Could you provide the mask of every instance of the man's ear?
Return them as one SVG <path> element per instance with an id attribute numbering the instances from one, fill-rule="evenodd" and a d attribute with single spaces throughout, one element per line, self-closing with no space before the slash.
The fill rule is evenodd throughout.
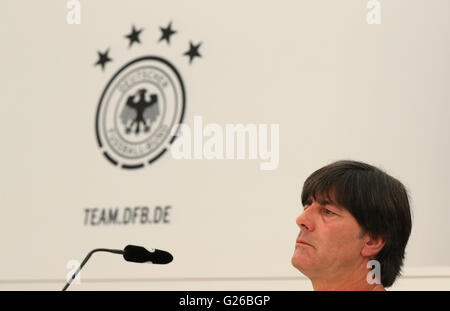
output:
<path id="1" fill-rule="evenodd" d="M 361 251 L 361 255 L 364 257 L 370 257 L 368 258 L 374 257 L 381 251 L 385 244 L 385 241 L 380 237 L 373 237 L 368 234 L 367 234 L 363 237 L 364 243 L 364 245 Z"/>

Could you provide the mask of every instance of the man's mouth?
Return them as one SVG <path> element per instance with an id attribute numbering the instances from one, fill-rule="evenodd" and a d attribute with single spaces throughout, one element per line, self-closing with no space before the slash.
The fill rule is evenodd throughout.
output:
<path id="1" fill-rule="evenodd" d="M 296 243 L 297 245 L 301 245 L 304 246 L 304 245 L 308 246 L 313 247 L 313 245 L 301 239 L 297 239 Z"/>

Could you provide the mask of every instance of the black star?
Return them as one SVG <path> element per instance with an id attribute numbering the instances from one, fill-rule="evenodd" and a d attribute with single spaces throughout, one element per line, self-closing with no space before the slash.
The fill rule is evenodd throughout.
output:
<path id="1" fill-rule="evenodd" d="M 169 45 L 170 43 L 170 36 L 171 36 L 177 32 L 171 29 L 172 23 L 171 21 L 168 26 L 166 28 L 160 27 L 161 32 L 162 30 L 162 35 L 160 39 L 159 38 L 159 42 L 163 40 L 166 40 Z"/>
<path id="2" fill-rule="evenodd" d="M 199 48 L 202 43 L 200 42 L 199 44 L 195 45 L 190 40 L 190 47 L 188 51 L 183 54 L 184 55 L 188 55 L 190 58 L 190 63 L 192 63 L 193 59 L 196 57 L 201 57 L 201 56 L 198 51 Z"/>
<path id="3" fill-rule="evenodd" d="M 99 51 L 97 51 L 99 58 L 97 62 L 96 61 L 95 66 L 100 65 L 102 66 L 102 70 L 104 70 L 105 66 L 106 63 L 112 61 L 112 59 L 110 59 L 108 55 L 109 51 L 109 47 L 104 54 Z"/>
<path id="4" fill-rule="evenodd" d="M 137 30 L 135 28 L 133 24 L 132 28 L 132 32 L 124 37 L 128 38 L 130 40 L 129 43 L 129 47 L 131 47 L 134 42 L 140 43 L 140 41 L 139 36 L 143 29 Z"/>

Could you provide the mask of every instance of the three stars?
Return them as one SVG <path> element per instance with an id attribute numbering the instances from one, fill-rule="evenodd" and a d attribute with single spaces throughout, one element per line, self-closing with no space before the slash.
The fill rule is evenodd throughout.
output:
<path id="1" fill-rule="evenodd" d="M 172 22 L 169 22 L 168 26 L 164 28 L 165 27 L 160 27 L 161 32 L 161 36 L 158 42 L 165 41 L 170 45 L 170 40 L 171 36 L 177 33 L 177 31 L 172 29 Z M 189 64 L 192 64 L 192 61 L 197 57 L 201 58 L 201 54 L 199 53 L 199 49 L 202 43 L 202 41 L 195 46 L 190 40 L 190 46 L 188 51 L 187 51 L 182 55 L 189 56 Z M 139 36 L 144 29 L 136 29 L 134 25 L 132 27 L 131 33 L 125 36 L 129 41 L 129 48 L 131 48 L 134 43 L 141 43 Z M 101 66 L 104 72 L 105 67 L 107 63 L 113 60 L 108 56 L 110 49 L 108 48 L 104 53 L 98 52 L 98 59 L 94 66 Z"/>

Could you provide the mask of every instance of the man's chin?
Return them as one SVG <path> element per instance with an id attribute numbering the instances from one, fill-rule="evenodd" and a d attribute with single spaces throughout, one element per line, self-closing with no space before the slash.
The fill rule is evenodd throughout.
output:
<path id="1" fill-rule="evenodd" d="M 313 264 L 310 258 L 307 258 L 304 254 L 298 253 L 295 250 L 293 257 L 292 255 L 291 262 L 292 266 L 293 266 L 303 274 L 307 275 L 307 271 L 312 269 L 313 265 Z"/>

